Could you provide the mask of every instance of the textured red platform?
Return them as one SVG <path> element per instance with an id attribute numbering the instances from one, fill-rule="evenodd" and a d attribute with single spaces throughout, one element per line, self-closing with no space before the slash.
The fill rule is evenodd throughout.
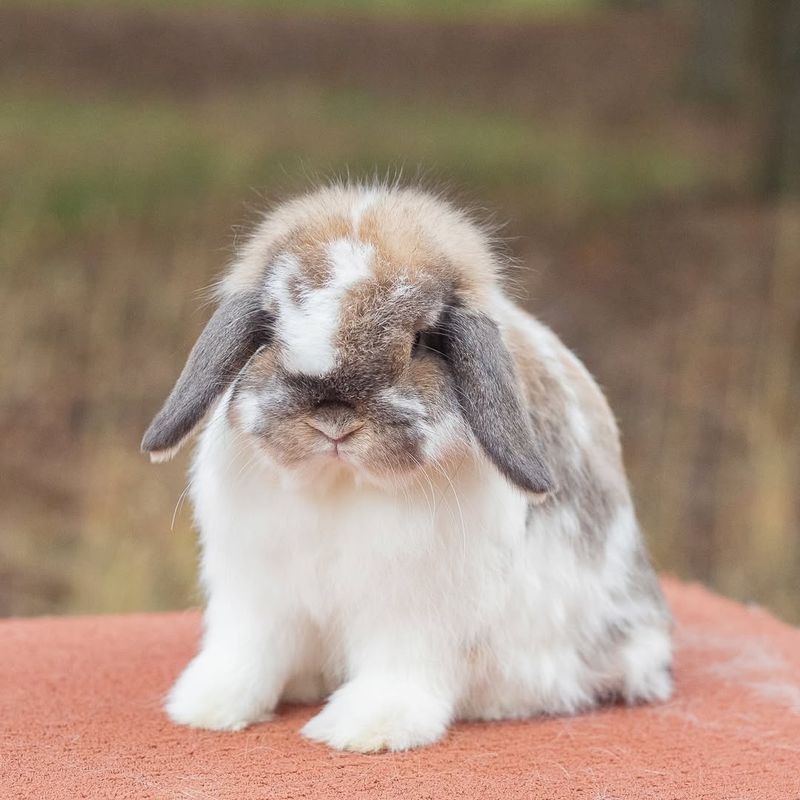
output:
<path id="1" fill-rule="evenodd" d="M 630 709 L 618 707 L 579 717 L 505 723 L 456 725 L 442 743 L 427 749 L 400 754 L 358 755 L 340 753 L 304 741 L 297 732 L 314 708 L 286 708 L 277 720 L 236 734 L 186 730 L 169 724 L 160 709 L 160 698 L 194 650 L 199 624 L 197 613 L 3 621 L 0 631 L 0 798 L 134 798 L 138 799 L 353 798 L 503 798 L 637 798 L 765 798 L 787 800 L 800 797 L 800 632 L 759 611 L 718 598 L 698 586 L 665 582 L 677 621 L 677 695 L 665 705 Z"/>

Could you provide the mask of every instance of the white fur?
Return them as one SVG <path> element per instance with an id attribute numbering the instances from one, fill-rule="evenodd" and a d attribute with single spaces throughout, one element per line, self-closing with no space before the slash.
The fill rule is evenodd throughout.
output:
<path id="1" fill-rule="evenodd" d="M 324 287 L 306 292 L 298 303 L 294 302 L 288 288 L 289 279 L 300 272 L 297 258 L 285 253 L 275 260 L 269 286 L 277 313 L 276 334 L 281 341 L 284 365 L 288 371 L 314 376 L 324 376 L 336 367 L 337 360 L 336 335 L 339 325 L 341 304 L 349 289 L 370 275 L 373 247 L 357 241 L 338 239 L 328 245 L 328 260 L 332 275 Z"/>
<path id="2" fill-rule="evenodd" d="M 432 423 L 423 419 L 420 424 L 425 434 L 424 449 L 425 456 L 429 461 L 434 462 L 444 455 L 454 442 L 465 439 L 472 442 L 471 435 L 460 417 L 453 414 L 446 414 L 436 422 Z M 481 459 L 481 453 L 475 454 Z"/>
<path id="3" fill-rule="evenodd" d="M 163 450 L 150 451 L 149 456 L 151 463 L 165 463 L 171 461 L 183 446 L 185 439 L 183 439 L 173 447 Z"/>
<path id="4" fill-rule="evenodd" d="M 368 189 L 363 191 L 357 199 L 352 204 L 350 213 L 354 236 L 358 236 L 360 232 L 360 227 L 362 216 L 370 207 L 374 205 L 378 198 L 378 191 Z"/>
<path id="5" fill-rule="evenodd" d="M 425 415 L 425 407 L 419 397 L 407 392 L 403 393 L 393 388 L 379 392 L 380 399 L 401 410 L 406 411 L 414 415 Z"/>
<path id="6" fill-rule="evenodd" d="M 591 638 L 615 611 L 612 591 L 620 570 L 596 568 L 577 554 L 574 542 L 578 520 L 568 507 L 543 508 L 526 533 L 527 500 L 481 456 L 467 456 L 449 476 L 433 469 L 399 490 L 357 485 L 344 474 L 330 484 L 286 485 L 273 468 L 253 456 L 228 422 L 225 395 L 199 442 L 191 487 L 202 539 L 202 579 L 209 598 L 202 648 L 167 698 L 167 710 L 175 721 L 199 727 L 234 730 L 268 717 L 282 696 L 313 702 L 336 690 L 325 707 L 302 731 L 310 738 L 344 750 L 406 749 L 436 741 L 454 718 L 491 719 L 573 711 L 591 705 L 587 665 L 579 658 L 577 643 Z M 647 629 L 631 638 L 621 666 L 636 692 L 643 686 L 653 697 L 663 697 L 668 687 L 647 683 L 670 650 L 667 632 Z M 634 513 L 623 508 L 609 534 L 620 542 L 608 552 L 621 560 L 636 535 Z"/>

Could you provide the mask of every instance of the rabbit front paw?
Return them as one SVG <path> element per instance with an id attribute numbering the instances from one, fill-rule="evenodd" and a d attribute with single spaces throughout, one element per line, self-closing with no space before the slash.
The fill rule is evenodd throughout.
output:
<path id="1" fill-rule="evenodd" d="M 434 693 L 423 687 L 391 680 L 376 680 L 354 679 L 333 694 L 324 709 L 307 723 L 301 731 L 303 735 L 314 741 L 327 744 L 336 749 L 367 753 L 385 750 L 400 751 L 430 744 L 443 737 L 452 714 L 450 704 L 437 697 Z"/>
<path id="2" fill-rule="evenodd" d="M 168 694 L 165 704 L 166 713 L 173 722 L 196 728 L 224 731 L 238 731 L 254 723 L 270 720 L 273 705 L 265 695 L 264 689 L 228 667 L 229 663 L 202 652 L 186 668 Z"/>

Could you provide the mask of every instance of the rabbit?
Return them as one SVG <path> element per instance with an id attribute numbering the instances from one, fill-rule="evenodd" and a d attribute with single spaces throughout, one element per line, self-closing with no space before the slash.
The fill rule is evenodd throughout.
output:
<path id="1" fill-rule="evenodd" d="M 413 187 L 345 183 L 325 186 L 285 202 L 263 218 L 217 287 L 219 305 L 198 339 L 174 388 L 144 436 L 142 447 L 155 462 L 170 459 L 207 416 L 191 466 L 190 491 L 201 542 L 201 578 L 207 600 L 201 646 L 166 698 L 166 713 L 177 724 L 232 732 L 271 718 L 279 702 L 325 704 L 300 732 L 309 739 L 344 751 L 402 751 L 435 743 L 455 720 L 497 720 L 582 712 L 605 702 L 664 701 L 671 694 L 671 619 L 640 533 L 624 469 L 616 423 L 603 395 L 585 367 L 546 326 L 515 305 L 503 288 L 503 261 L 487 228 L 439 196 Z"/>

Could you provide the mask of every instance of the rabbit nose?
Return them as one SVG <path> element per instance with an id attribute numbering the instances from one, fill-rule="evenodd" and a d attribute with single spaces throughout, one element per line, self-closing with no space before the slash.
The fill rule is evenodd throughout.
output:
<path id="1" fill-rule="evenodd" d="M 322 434 L 334 443 L 339 443 L 364 426 L 364 422 L 353 415 L 352 411 L 348 407 L 336 408 L 329 406 L 319 410 L 314 416 L 305 420 L 308 425 Z"/>

